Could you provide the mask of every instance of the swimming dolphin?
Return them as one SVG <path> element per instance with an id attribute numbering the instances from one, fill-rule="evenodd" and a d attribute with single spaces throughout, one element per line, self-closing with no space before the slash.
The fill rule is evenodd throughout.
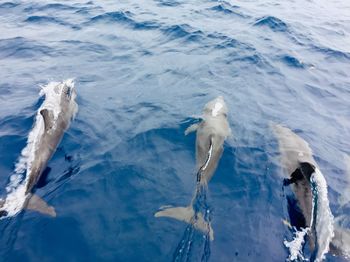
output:
<path id="1" fill-rule="evenodd" d="M 305 226 L 308 237 L 311 253 L 312 251 L 311 261 L 321 261 L 326 253 L 331 249 L 332 253 L 336 253 L 335 250 L 344 255 L 348 253 L 349 244 L 343 244 L 343 240 L 349 239 L 350 234 L 344 233 L 334 223 L 334 218 L 329 207 L 329 202 L 328 198 L 327 185 L 326 181 L 313 157 L 312 151 L 307 142 L 293 132 L 289 129 L 280 125 L 274 125 L 273 130 L 278 140 L 281 165 L 288 178 L 284 180 L 284 185 L 291 185 L 305 220 Z"/>
<path id="2" fill-rule="evenodd" d="M 45 95 L 45 100 L 38 110 L 33 128 L 28 137 L 27 145 L 22 151 L 22 156 L 18 165 L 23 167 L 17 167 L 16 172 L 21 173 L 21 168 L 26 170 L 26 175 L 25 180 L 10 192 L 7 196 L 5 200 L 1 200 L 0 205 L 0 217 L 6 217 L 15 215 L 21 210 L 25 208 L 38 211 L 51 216 L 57 216 L 53 207 L 49 205 L 37 195 L 33 194 L 33 190 L 40 178 L 48 162 L 53 155 L 65 132 L 68 128 L 78 109 L 77 103 L 75 102 L 76 94 L 74 87 L 74 83 L 71 79 L 60 83 L 54 82 L 42 87 L 41 95 Z"/>
<path id="3" fill-rule="evenodd" d="M 187 128 L 184 135 L 196 131 L 196 159 L 197 177 L 198 187 L 206 187 L 208 183 L 213 176 L 223 152 L 223 144 L 226 138 L 230 135 L 231 131 L 227 119 L 228 110 L 226 105 L 222 96 L 220 96 L 205 105 L 203 113 L 201 117 L 202 121 Z M 199 189 L 197 187 L 195 193 L 190 205 L 186 207 L 172 207 L 164 209 L 155 213 L 155 217 L 169 217 L 192 224 L 197 229 L 209 234 L 210 239 L 213 240 L 214 234 L 210 224 L 205 221 L 203 214 L 194 210 L 193 205 Z"/>

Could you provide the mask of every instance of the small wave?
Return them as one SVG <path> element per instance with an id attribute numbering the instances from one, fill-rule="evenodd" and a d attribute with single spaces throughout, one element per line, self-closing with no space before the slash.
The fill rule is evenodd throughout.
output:
<path id="1" fill-rule="evenodd" d="M 314 50 L 324 54 L 331 58 L 337 57 L 335 58 L 341 59 L 350 60 L 350 54 L 349 52 L 345 52 L 338 50 L 333 49 L 328 47 L 324 47 L 313 45 L 312 44 L 312 49 L 314 49 Z"/>
<path id="2" fill-rule="evenodd" d="M 157 23 L 150 21 L 146 21 L 142 22 L 135 22 L 134 25 L 134 29 L 139 30 L 147 30 L 159 28 L 159 25 Z"/>
<path id="3" fill-rule="evenodd" d="M 58 10 L 74 10 L 79 9 L 73 6 L 58 3 L 54 3 L 52 4 L 47 4 L 43 6 L 37 6 L 39 7 L 32 6 L 25 9 L 26 12 L 31 11 L 46 11 L 51 9 Z"/>
<path id="4" fill-rule="evenodd" d="M 163 0 L 156 0 L 157 3 L 158 1 L 158 6 L 176 7 L 177 6 L 181 5 L 181 3 L 177 1 L 173 0 L 175 1 Z"/>
<path id="5" fill-rule="evenodd" d="M 270 28 L 272 30 L 276 32 L 284 32 L 288 31 L 288 27 L 287 24 L 278 18 L 271 16 L 264 16 L 264 17 L 257 19 L 255 23 L 254 22 L 254 26 L 266 26 Z"/>
<path id="6" fill-rule="evenodd" d="M 43 16 L 32 16 L 28 17 L 25 21 L 25 22 L 40 23 L 53 23 L 62 24 L 61 20 L 59 20 L 53 17 Z"/>
<path id="7" fill-rule="evenodd" d="M 214 47 L 216 49 L 220 49 L 235 48 L 243 50 L 252 51 L 256 51 L 254 50 L 256 49 L 249 45 L 234 38 L 218 33 L 211 33 L 207 35 L 207 38 L 215 40 L 219 42 L 220 43 L 215 44 Z"/>
<path id="8" fill-rule="evenodd" d="M 135 22 L 129 17 L 132 15 L 131 12 L 127 11 L 125 12 L 119 11 L 115 11 L 117 12 L 110 12 L 99 15 L 96 16 L 90 19 L 91 22 L 105 21 L 106 22 L 115 22 L 113 21 L 122 22 L 131 23 Z"/>
<path id="9" fill-rule="evenodd" d="M 243 62 L 247 64 L 254 65 L 260 68 L 264 68 L 264 70 L 269 70 L 267 71 L 276 73 L 273 66 L 264 58 L 264 56 L 256 52 L 247 52 L 241 53 L 234 52 L 234 53 L 229 55 L 225 60 L 227 64 L 230 64 L 234 62 Z"/>
<path id="10" fill-rule="evenodd" d="M 240 57 L 236 60 L 243 61 L 245 61 L 252 64 L 264 66 L 268 65 L 267 61 L 264 59 L 262 55 L 256 54 L 251 54 L 253 55 L 248 55 Z"/>
<path id="11" fill-rule="evenodd" d="M 94 16 L 96 17 L 91 18 L 88 24 L 92 24 L 98 22 L 116 22 L 125 24 L 137 30 L 145 30 L 154 29 L 160 27 L 155 23 L 151 21 L 136 22 L 136 21 L 132 19 L 133 14 L 131 12 L 127 11 L 125 12 L 121 11 L 117 11 L 115 12 L 110 12 L 100 15 Z"/>
<path id="12" fill-rule="evenodd" d="M 59 42 L 68 47 L 67 48 L 69 51 L 75 47 L 78 47 L 80 51 L 85 53 L 88 54 L 103 55 L 106 57 L 112 57 L 113 54 L 109 48 L 103 45 L 95 43 L 89 42 L 85 42 L 77 40 L 64 40 Z"/>
<path id="13" fill-rule="evenodd" d="M 242 43 L 235 39 L 231 38 L 228 38 L 226 39 L 215 46 L 215 48 L 219 49 L 234 48 L 238 48 L 242 46 Z"/>
<path id="14" fill-rule="evenodd" d="M 322 88 L 323 87 L 312 86 L 314 85 L 305 84 L 305 89 L 311 93 L 312 94 L 318 97 L 324 98 L 331 97 L 336 97 L 333 93 L 329 91 Z"/>
<path id="15" fill-rule="evenodd" d="M 18 3 L 9 2 L 5 2 L 5 3 L 0 4 L 0 9 L 3 9 L 1 8 L 5 9 L 9 8 L 13 8 L 19 5 Z"/>
<path id="16" fill-rule="evenodd" d="M 54 50 L 47 46 L 41 44 L 35 41 L 32 41 L 22 37 L 15 37 L 17 38 L 4 39 L 0 40 L 0 58 L 5 58 L 9 57 L 16 58 L 30 58 L 38 56 L 54 56 L 55 54 Z"/>
<path id="17" fill-rule="evenodd" d="M 196 41 L 200 40 L 203 36 L 204 35 L 202 31 L 198 30 L 196 30 L 190 26 L 186 24 L 181 24 L 183 25 L 174 25 L 163 28 L 162 31 L 163 33 L 172 39 L 181 38 L 185 38 L 187 42 L 188 41 Z"/>
<path id="18" fill-rule="evenodd" d="M 249 16 L 241 13 L 242 12 L 240 12 L 236 10 L 240 7 L 233 5 L 235 6 L 230 5 L 229 3 L 223 2 L 210 8 L 208 9 L 217 12 L 218 12 L 229 15 L 234 15 L 243 18 L 249 18 Z"/>
<path id="19" fill-rule="evenodd" d="M 31 23 L 46 24 L 50 23 L 64 26 L 68 26 L 74 29 L 79 29 L 80 27 L 73 25 L 62 20 L 58 19 L 54 17 L 44 16 L 30 16 L 23 22 Z"/>
<path id="20" fill-rule="evenodd" d="M 285 64 L 291 67 L 298 68 L 303 68 L 305 67 L 303 62 L 296 58 L 296 57 L 289 55 L 283 55 L 285 56 L 281 56 L 280 58 L 284 64 Z"/>

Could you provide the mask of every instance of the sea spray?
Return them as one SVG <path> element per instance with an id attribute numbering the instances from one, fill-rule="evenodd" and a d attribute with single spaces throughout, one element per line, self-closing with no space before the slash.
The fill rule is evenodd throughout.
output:
<path id="1" fill-rule="evenodd" d="M 299 231 L 295 229 L 294 236 L 293 240 L 291 241 L 284 240 L 284 244 L 289 250 L 289 256 L 287 260 L 288 261 L 304 260 L 303 250 L 303 245 L 305 242 L 305 237 L 308 232 L 311 229 L 309 228 L 303 228 Z"/>
<path id="2" fill-rule="evenodd" d="M 327 183 L 322 173 L 316 168 L 310 179 L 313 200 L 312 205 L 313 212 L 312 213 L 311 229 L 315 239 L 315 249 L 311 257 L 311 261 L 321 261 L 325 258 L 325 254 L 329 252 L 329 245 L 331 241 L 334 236 L 334 218 L 330 209 L 328 196 Z"/>

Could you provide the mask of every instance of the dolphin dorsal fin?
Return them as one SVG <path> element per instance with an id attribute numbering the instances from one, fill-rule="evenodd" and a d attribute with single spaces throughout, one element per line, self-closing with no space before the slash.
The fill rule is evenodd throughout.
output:
<path id="1" fill-rule="evenodd" d="M 42 109 L 40 112 L 41 116 L 42 115 L 44 122 L 45 127 L 45 131 L 46 131 L 50 130 L 53 126 L 53 117 L 54 119 L 53 111 L 51 110 L 46 109 Z"/>

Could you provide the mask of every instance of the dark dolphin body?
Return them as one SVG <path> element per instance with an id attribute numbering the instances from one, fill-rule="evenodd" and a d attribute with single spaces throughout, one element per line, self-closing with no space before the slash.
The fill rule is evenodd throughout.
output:
<path id="1" fill-rule="evenodd" d="M 209 234 L 211 240 L 213 240 L 213 231 L 210 225 L 205 220 L 202 213 L 196 212 L 193 207 L 194 203 L 198 194 L 199 187 L 201 188 L 206 187 L 208 183 L 213 176 L 223 152 L 223 144 L 225 140 L 230 134 L 230 130 L 227 118 L 227 107 L 222 97 L 220 95 L 219 97 L 211 101 L 205 106 L 201 123 L 190 126 L 185 132 L 186 135 L 191 132 L 196 131 L 196 155 L 197 179 L 198 185 L 196 189 L 190 205 L 186 207 L 173 207 L 164 209 L 156 213 L 154 217 L 170 217 L 193 224 L 194 227 L 204 232 Z"/>
<path id="2" fill-rule="evenodd" d="M 287 178 L 284 181 L 284 185 L 291 185 L 304 219 L 304 223 L 303 227 L 307 229 L 310 248 L 312 254 L 311 261 L 321 261 L 329 250 L 334 254 L 341 254 L 345 256 L 349 255 L 350 242 L 348 242 L 350 235 L 347 229 L 342 229 L 335 224 L 329 206 L 329 201 L 327 195 L 327 184 L 313 156 L 312 151 L 307 142 L 293 132 L 289 129 L 280 125 L 276 125 L 272 127 L 278 140 L 281 165 Z"/>
<path id="3" fill-rule="evenodd" d="M 72 119 L 77 111 L 77 105 L 75 101 L 76 95 L 73 80 L 68 80 L 61 83 L 52 83 L 43 87 L 42 91 L 45 95 L 45 99 L 37 114 L 35 123 L 32 132 L 29 136 L 28 141 L 32 139 L 30 150 L 26 149 L 32 155 L 26 159 L 26 180 L 12 193 L 17 192 L 15 199 L 8 195 L 6 199 L 2 201 L 0 209 L 0 216 L 10 216 L 18 213 L 21 209 L 26 208 L 38 211 L 53 216 L 57 216 L 53 207 L 47 205 L 45 201 L 32 193 L 34 188 L 39 180 L 50 159 L 53 155 L 65 132 L 68 128 Z M 17 205 L 14 211 L 9 212 L 9 205 Z"/>

